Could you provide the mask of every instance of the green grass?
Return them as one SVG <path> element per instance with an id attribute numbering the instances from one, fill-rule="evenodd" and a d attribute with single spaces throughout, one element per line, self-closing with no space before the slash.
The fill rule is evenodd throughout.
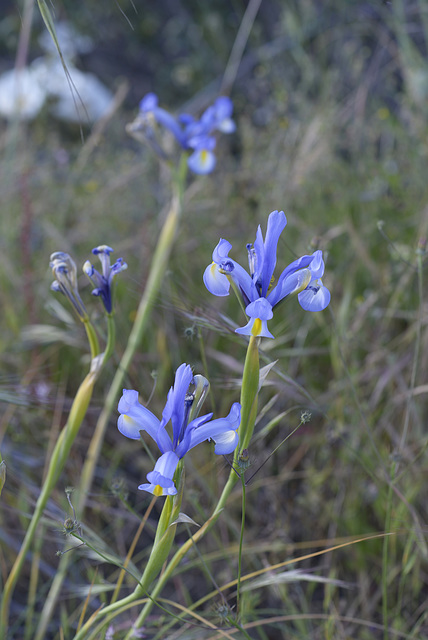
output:
<path id="1" fill-rule="evenodd" d="M 423 3 L 332 3 L 329 10 L 311 1 L 261 4 L 233 90 L 237 132 L 218 141 L 216 170 L 209 177 L 189 178 L 180 227 L 151 321 L 127 375 L 126 387 L 137 389 L 159 416 L 176 367 L 185 361 L 210 378 L 215 415 L 224 415 L 238 396 L 246 345 L 232 330 L 243 320 L 236 300 L 211 297 L 202 284 L 202 274 L 220 237 L 232 242 L 234 259 L 246 263 L 246 245 L 273 209 L 284 209 L 289 222 L 279 244 L 278 269 L 317 246 L 327 255 L 325 282 L 333 294 L 330 307 L 320 314 L 305 314 L 294 300 L 279 307 L 269 326 L 276 339 L 262 342 L 261 365 L 277 361 L 260 394 L 258 422 L 250 450 L 251 476 L 308 410 L 313 416 L 258 471 L 247 487 L 240 610 L 250 638 L 318 639 L 427 638 L 427 404 L 425 239 L 428 233 L 427 131 L 428 101 L 422 74 L 415 89 L 415 70 L 426 68 L 428 14 Z M 46 595 L 59 563 L 56 552 L 72 545 L 60 530 L 70 511 L 64 488 L 78 484 L 90 439 L 127 340 L 171 195 L 169 177 L 149 151 L 125 135 L 125 125 L 134 118 L 138 96 L 129 100 L 113 115 L 93 152 L 85 160 L 79 130 L 60 125 L 43 112 L 33 124 L 1 123 L 0 221 L 1 388 L 0 449 L 8 471 L 0 502 L 0 593 L 31 517 L 51 451 L 88 364 L 84 332 L 57 294 L 50 292 L 49 254 L 57 250 L 67 250 L 81 266 L 94 246 L 107 242 L 129 263 L 116 288 L 117 352 L 104 369 L 83 425 L 47 509 L 12 599 L 10 639 L 32 639 Z M 166 5 L 145 15 L 128 11 L 136 32 L 109 7 L 103 28 L 112 41 L 126 40 L 128 60 L 145 55 L 151 85 L 166 108 L 177 110 L 198 91 L 198 100 L 216 98 L 212 82 L 222 76 L 245 5 L 217 2 L 203 10 L 190 1 L 174 13 Z M 237 578 L 241 510 L 240 493 L 236 488 L 218 522 L 178 568 L 161 595 L 167 601 L 154 608 L 145 625 L 146 637 L 207 638 L 245 636 L 221 623 L 222 607 L 236 605 L 236 585 L 221 589 Z M 91 544 L 123 561 L 150 501 L 137 487 L 154 464 L 141 446 L 120 436 L 112 414 L 84 513 L 75 515 Z M 102 604 L 108 604 L 120 571 L 83 547 L 69 552 L 73 556 L 46 638 L 73 638 L 92 581 L 85 619 Z M 228 475 L 227 465 L 206 446 L 186 457 L 186 481 L 182 510 L 201 526 L 213 510 Z M 160 511 L 157 503 L 132 556 L 132 571 L 144 570 Z M 99 8 L 89 2 L 90 15 L 69 15 L 95 38 Z M 115 638 L 123 638 L 138 614 L 138 606 L 114 621 Z M 82 275 L 81 292 L 101 333 L 106 329 Z M 217 632 L 185 611 L 184 622 L 171 618 L 206 596 L 195 612 L 219 628 Z M 178 525 L 174 551 L 189 538 L 185 525 Z M 120 595 L 129 595 L 136 581 L 127 574 Z M 164 26 L 175 40 L 162 48 L 160 34 Z M 344 543 L 329 553 L 300 558 Z"/>

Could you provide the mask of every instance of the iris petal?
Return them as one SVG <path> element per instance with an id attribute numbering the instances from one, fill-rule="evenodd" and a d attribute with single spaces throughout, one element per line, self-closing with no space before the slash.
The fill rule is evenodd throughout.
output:
<path id="1" fill-rule="evenodd" d="M 128 390 L 124 389 L 123 394 L 119 402 L 118 408 L 120 415 L 118 422 L 118 428 L 121 433 L 127 437 L 134 439 L 140 439 L 140 431 L 145 431 L 154 439 L 156 439 L 156 435 L 160 425 L 158 418 L 138 401 L 138 392 L 134 390 Z"/>

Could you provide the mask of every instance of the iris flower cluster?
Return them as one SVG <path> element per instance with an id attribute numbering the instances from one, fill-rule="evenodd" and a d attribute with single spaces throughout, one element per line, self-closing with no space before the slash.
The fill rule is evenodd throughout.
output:
<path id="1" fill-rule="evenodd" d="M 176 371 L 174 384 L 169 391 L 161 420 L 139 402 L 137 391 L 124 389 L 118 407 L 119 412 L 118 429 L 125 436 L 132 439 L 140 439 L 140 431 L 146 431 L 158 446 L 161 454 L 155 465 L 154 470 L 147 474 L 148 483 L 141 484 L 138 488 L 158 496 L 175 495 L 177 491 L 173 478 L 179 461 L 191 449 L 206 440 L 213 440 L 215 444 L 215 454 L 229 454 L 236 448 L 239 438 L 237 432 L 240 422 L 240 403 L 234 403 L 227 417 L 212 420 L 212 413 L 197 417 L 198 413 L 209 387 L 208 382 L 203 376 L 193 375 L 191 367 L 183 362 Z M 172 426 L 172 438 L 166 428 L 170 421 Z"/>
<path id="2" fill-rule="evenodd" d="M 311 255 L 305 255 L 294 261 L 283 270 L 276 283 L 273 275 L 276 264 L 277 246 L 281 234 L 287 223 L 285 212 L 276 210 L 269 215 L 265 240 L 259 225 L 255 242 L 247 245 L 249 268 L 249 273 L 238 263 L 228 257 L 232 246 L 227 240 L 222 238 L 214 250 L 212 257 L 213 263 L 206 268 L 203 278 L 205 285 L 210 292 L 217 296 L 228 296 L 231 284 L 244 303 L 246 315 L 250 318 L 248 324 L 244 327 L 235 330 L 240 334 L 273 338 L 267 326 L 267 321 L 273 317 L 273 308 L 284 299 L 297 294 L 299 303 L 304 310 L 315 312 L 325 309 L 330 301 L 330 292 L 323 284 L 321 279 L 324 273 L 324 263 L 321 250 L 317 250 Z"/>
<path id="3" fill-rule="evenodd" d="M 164 109 L 158 106 L 158 97 L 153 93 L 149 93 L 141 100 L 139 116 L 132 126 L 133 131 L 140 129 L 146 130 L 148 137 L 152 137 L 153 132 L 152 125 L 153 120 L 170 131 L 183 150 L 191 152 L 187 161 L 189 167 L 195 174 L 208 174 L 215 168 L 216 160 L 213 151 L 216 145 L 215 132 L 230 133 L 234 132 L 236 127 L 232 119 L 233 103 L 228 97 L 222 96 L 216 99 L 213 105 L 209 106 L 198 120 L 189 114 L 183 113 L 176 118 Z"/>

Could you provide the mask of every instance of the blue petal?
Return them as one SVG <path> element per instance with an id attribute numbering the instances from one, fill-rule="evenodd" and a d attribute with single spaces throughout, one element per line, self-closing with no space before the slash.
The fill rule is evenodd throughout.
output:
<path id="1" fill-rule="evenodd" d="M 324 262 L 322 256 L 322 250 L 318 250 L 313 253 L 312 260 L 309 266 L 312 274 L 312 277 L 317 279 L 322 277 L 324 274 Z"/>
<path id="2" fill-rule="evenodd" d="M 273 313 L 271 304 L 264 298 L 259 298 L 247 306 L 245 311 L 248 316 L 252 318 L 258 318 L 262 320 L 269 320 L 273 317 Z"/>
<path id="3" fill-rule="evenodd" d="M 202 442 L 211 439 L 219 443 L 219 447 L 225 449 L 221 451 L 214 451 L 217 453 L 230 453 L 235 449 L 238 442 L 238 437 L 236 433 L 240 423 L 240 413 L 241 407 L 239 403 L 234 403 L 227 417 L 213 420 L 204 424 L 192 429 L 189 449 L 193 448 Z M 193 424 L 191 422 L 190 428 Z"/>
<path id="4" fill-rule="evenodd" d="M 279 211 L 275 210 L 269 215 L 266 236 L 264 246 L 263 273 L 262 274 L 262 296 L 266 296 L 269 288 L 276 264 L 277 248 L 279 238 L 287 223 L 286 217 L 283 211 Z"/>
<path id="5" fill-rule="evenodd" d="M 218 296 L 225 296 L 229 295 L 230 283 L 226 275 L 222 274 L 219 270 L 219 266 L 214 262 L 206 268 L 203 276 L 203 280 L 206 287 L 211 294 Z"/>
<path id="6" fill-rule="evenodd" d="M 236 129 L 236 124 L 231 118 L 233 110 L 233 104 L 229 97 L 221 96 L 217 98 L 214 104 L 215 114 L 215 126 L 217 130 L 223 133 L 233 133 Z"/>
<path id="7" fill-rule="evenodd" d="M 289 276 L 298 271 L 306 268 L 310 265 L 313 259 L 313 256 L 305 255 L 294 261 L 287 266 L 281 274 L 275 287 L 268 294 L 267 298 L 273 307 L 281 301 L 284 297 L 290 293 L 290 283 L 285 284 L 285 280 L 289 278 Z"/>
<path id="8" fill-rule="evenodd" d="M 164 427 L 171 420 L 173 431 L 173 448 L 176 447 L 180 437 L 184 422 L 185 412 L 185 398 L 193 378 L 193 374 L 190 366 L 183 363 L 176 371 L 174 384 L 169 391 L 167 401 L 162 416 L 162 427 Z M 163 434 L 164 429 L 162 428 L 160 435 Z"/>
<path id="9" fill-rule="evenodd" d="M 246 326 L 235 330 L 236 333 L 244 335 L 274 338 L 274 337 L 267 328 L 267 321 L 273 317 L 272 305 L 264 298 L 259 298 L 248 305 L 245 310 L 250 319 Z"/>
<path id="10" fill-rule="evenodd" d="M 150 411 L 139 403 L 138 398 L 138 392 L 134 390 L 128 390 L 124 389 L 123 394 L 119 402 L 118 409 L 120 415 L 118 421 L 118 428 L 121 433 L 127 437 L 134 439 L 140 439 L 140 431 L 145 431 L 156 441 L 158 430 L 161 423 L 156 416 Z"/>
<path id="11" fill-rule="evenodd" d="M 216 159 L 214 154 L 210 151 L 206 149 L 201 149 L 199 150 L 195 150 L 189 157 L 187 163 L 189 168 L 195 173 L 201 175 L 210 174 L 208 173 L 212 172 L 216 164 Z"/>
<path id="12" fill-rule="evenodd" d="M 297 293 L 305 289 L 309 285 L 312 280 L 312 275 L 310 269 L 306 268 L 290 274 L 284 279 L 281 282 L 267 299 L 272 305 L 276 304 L 288 296 L 294 293 Z M 272 303 L 274 299 L 276 303 Z"/>
<path id="13" fill-rule="evenodd" d="M 170 113 L 163 109 L 158 107 L 159 108 L 154 109 L 153 114 L 156 120 L 159 124 L 163 126 L 167 129 L 174 135 L 176 139 L 183 148 L 187 148 L 185 136 L 182 129 L 177 121 Z"/>
<path id="14" fill-rule="evenodd" d="M 235 332 L 242 335 L 246 335 L 251 336 L 260 337 L 275 338 L 268 329 L 267 324 L 264 320 L 260 321 L 256 318 L 251 318 L 248 323 L 244 327 L 235 329 Z"/>
<path id="15" fill-rule="evenodd" d="M 170 451 L 161 456 L 156 462 L 154 470 L 147 474 L 147 478 L 150 484 L 143 484 L 138 487 L 140 490 L 144 490 L 158 496 L 167 495 L 175 495 L 177 491 L 173 481 L 173 477 L 179 460 L 175 453 Z"/>
<path id="16" fill-rule="evenodd" d="M 321 281 L 317 281 L 317 284 L 313 283 L 304 291 L 298 294 L 298 300 L 302 308 L 305 310 L 313 312 L 324 310 L 330 302 L 331 295 L 329 290 L 323 285 Z"/>
<path id="17" fill-rule="evenodd" d="M 153 93 L 147 93 L 140 102 L 139 109 L 144 113 L 153 111 L 158 105 L 158 97 Z"/>

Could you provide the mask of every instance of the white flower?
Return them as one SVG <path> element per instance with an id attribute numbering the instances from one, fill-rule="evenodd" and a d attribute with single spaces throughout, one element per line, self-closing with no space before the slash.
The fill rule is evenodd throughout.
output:
<path id="1" fill-rule="evenodd" d="M 16 118 L 26 120 L 30 120 L 36 117 L 43 105 L 47 96 L 47 92 L 39 82 L 37 74 L 33 69 L 25 68 L 18 71 L 14 69 L 6 72 L 0 76 L 0 115 L 8 119 L 12 119 Z"/>

